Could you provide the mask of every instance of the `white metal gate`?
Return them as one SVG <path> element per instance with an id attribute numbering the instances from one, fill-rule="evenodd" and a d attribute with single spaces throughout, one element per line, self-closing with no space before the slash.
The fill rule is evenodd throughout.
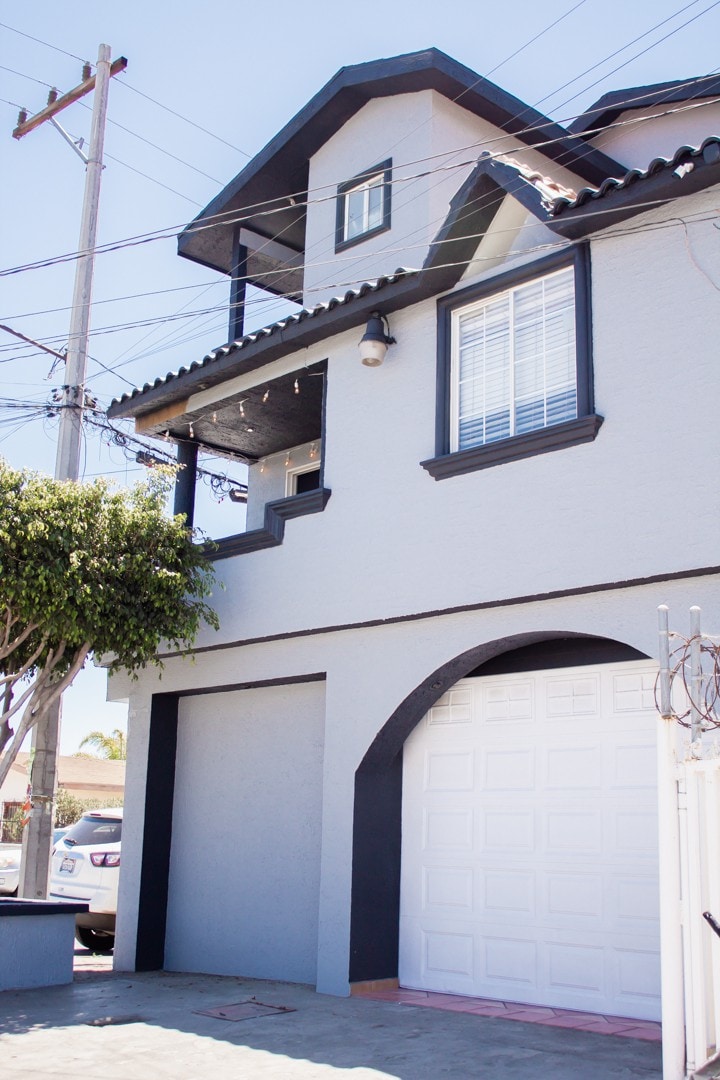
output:
<path id="1" fill-rule="evenodd" d="M 720 938 L 715 936 L 702 915 L 708 911 L 720 918 L 720 731 L 718 665 L 720 643 L 700 633 L 699 609 L 691 609 L 691 636 L 686 639 L 668 633 L 668 615 L 666 607 L 660 608 L 661 654 L 658 748 L 662 984 L 663 1080 L 686 1080 L 718 1057 L 720 1030 Z"/>

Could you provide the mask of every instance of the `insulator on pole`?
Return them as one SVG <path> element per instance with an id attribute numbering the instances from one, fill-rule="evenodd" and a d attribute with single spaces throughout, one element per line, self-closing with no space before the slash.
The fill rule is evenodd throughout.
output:
<path id="1" fill-rule="evenodd" d="M 48 94 L 47 104 L 50 105 L 54 104 L 58 98 L 58 92 L 56 88 L 51 88 Z"/>
<path id="2" fill-rule="evenodd" d="M 91 77 L 92 71 L 92 67 L 90 63 L 86 61 L 83 65 L 82 72 L 82 81 L 87 81 Z"/>
<path id="3" fill-rule="evenodd" d="M 18 120 L 17 127 L 23 124 L 27 121 L 28 115 L 27 110 L 21 109 L 18 115 Z"/>

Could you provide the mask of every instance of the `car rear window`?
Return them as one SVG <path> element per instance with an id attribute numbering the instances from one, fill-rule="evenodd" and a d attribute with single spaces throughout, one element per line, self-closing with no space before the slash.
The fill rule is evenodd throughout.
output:
<path id="1" fill-rule="evenodd" d="M 83 817 L 74 825 L 68 831 L 63 839 L 73 845 L 88 845 L 114 843 L 119 842 L 121 838 L 122 821 L 118 819 L 98 817 Z"/>

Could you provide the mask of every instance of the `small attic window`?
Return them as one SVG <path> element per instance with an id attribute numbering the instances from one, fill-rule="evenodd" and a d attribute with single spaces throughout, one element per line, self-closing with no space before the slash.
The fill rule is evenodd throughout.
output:
<path id="1" fill-rule="evenodd" d="M 391 206 L 391 183 L 392 161 L 388 159 L 338 186 L 337 193 L 336 228 L 336 252 L 344 249 L 390 228 Z"/>

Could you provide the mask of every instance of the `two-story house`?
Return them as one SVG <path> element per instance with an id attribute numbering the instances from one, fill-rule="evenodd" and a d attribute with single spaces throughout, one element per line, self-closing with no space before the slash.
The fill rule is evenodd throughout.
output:
<path id="1" fill-rule="evenodd" d="M 720 449 L 718 335 L 720 328 L 720 83 L 711 77 L 617 91 L 565 129 L 435 49 L 341 69 L 180 235 L 180 254 L 229 276 L 231 327 L 228 343 L 114 402 L 110 417 L 135 417 L 137 431 L 175 442 L 182 465 L 176 506 L 190 517 L 197 450 L 248 463 L 248 511 L 228 502 L 228 530 L 214 552 L 220 633 L 205 632 L 191 658 L 167 654 L 164 673 L 112 679 L 111 694 L 131 699 L 117 966 L 192 970 L 308 982 L 334 995 L 369 981 L 645 1018 L 660 1015 L 654 688 L 657 604 L 668 602 L 680 618 L 693 602 L 717 611 L 720 588 L 714 467 Z M 248 334 L 243 320 L 248 283 L 302 305 L 280 320 Z"/>

